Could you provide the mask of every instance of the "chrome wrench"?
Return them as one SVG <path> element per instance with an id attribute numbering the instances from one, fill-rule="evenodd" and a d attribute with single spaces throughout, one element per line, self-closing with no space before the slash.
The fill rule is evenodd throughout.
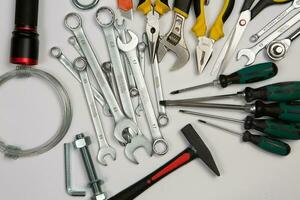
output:
<path id="1" fill-rule="evenodd" d="M 143 146 L 144 144 L 140 142 L 142 140 L 137 137 L 133 137 L 129 143 L 126 139 L 128 135 L 128 132 L 133 133 L 139 133 L 139 129 L 135 123 L 124 115 L 114 96 L 114 95 L 106 79 L 104 74 L 101 69 L 101 67 L 97 58 L 88 40 L 82 26 L 82 20 L 79 14 L 75 13 L 69 13 L 65 18 L 65 26 L 72 32 L 76 39 L 94 75 L 97 82 L 98 83 L 109 106 L 115 121 L 114 136 L 121 144 L 126 144 L 125 150 L 125 154 L 130 161 L 137 163 L 137 160 L 132 160 L 134 157 L 133 152 L 138 148 Z M 148 155 L 150 150 L 146 149 Z"/>
<path id="2" fill-rule="evenodd" d="M 137 89 L 134 77 L 130 68 L 130 66 L 126 57 L 125 54 L 122 54 L 124 66 L 125 69 L 127 74 L 127 77 L 129 88 L 130 93 L 131 97 L 135 97 L 138 96 L 138 89 Z M 123 42 L 125 42 L 127 41 L 125 31 L 126 33 L 126 24 L 124 19 L 120 22 L 117 20 L 116 19 L 115 26 L 118 31 L 120 37 Z"/>
<path id="3" fill-rule="evenodd" d="M 259 43 L 256 45 L 248 49 L 243 49 L 238 52 L 237 59 L 239 60 L 242 56 L 246 56 L 248 59 L 248 61 L 246 65 L 250 65 L 254 63 L 255 59 L 257 54 L 269 44 L 284 33 L 288 30 L 298 22 L 300 21 L 300 12 L 296 14 L 290 19 L 276 30 Z"/>
<path id="4" fill-rule="evenodd" d="M 154 60 L 154 61 L 151 65 L 152 73 L 152 77 L 155 91 L 157 108 L 158 110 L 158 115 L 157 120 L 160 127 L 163 127 L 168 125 L 169 121 L 169 119 L 166 112 L 166 107 L 160 104 L 160 101 L 164 101 L 165 100 L 163 92 L 162 83 L 160 73 L 159 64 L 157 59 L 157 55 L 156 53 Z M 144 35 L 144 39 L 146 43 L 147 45 L 148 43 L 148 37 L 147 39 Z"/>
<path id="5" fill-rule="evenodd" d="M 138 53 L 139 61 L 143 75 L 144 77 L 145 75 L 145 56 L 146 44 L 144 42 L 140 42 L 137 47 L 138 49 Z M 135 112 L 137 116 L 141 116 L 141 114 L 139 113 L 143 112 L 143 107 L 140 96 L 138 99 L 138 104 L 135 110 Z"/>
<path id="6" fill-rule="evenodd" d="M 143 106 L 144 110 L 148 123 L 152 137 L 154 141 L 152 147 L 154 152 L 159 155 L 165 155 L 168 151 L 168 145 L 166 141 L 163 137 L 160 131 L 156 118 L 147 87 L 145 82 L 141 68 L 138 59 L 136 50 L 138 43 L 138 38 L 136 34 L 129 30 L 128 33 L 131 37 L 131 41 L 127 43 L 123 43 L 118 37 L 117 39 L 117 43 L 119 47 L 126 55 L 128 59 L 134 76 L 136 81 L 137 86 Z"/>
<path id="7" fill-rule="evenodd" d="M 101 66 L 101 67 L 103 71 L 106 75 L 108 81 L 113 92 L 115 97 L 118 102 L 119 104 L 120 102 L 120 97 L 119 99 L 118 89 L 114 73 L 113 69 L 112 64 L 111 62 L 104 62 Z"/>
<path id="8" fill-rule="evenodd" d="M 291 6 L 289 7 L 275 18 L 270 22 L 261 30 L 257 33 L 253 35 L 250 37 L 250 41 L 254 43 L 255 42 L 257 42 L 260 37 L 261 37 L 273 27 L 279 22 L 285 18 L 288 14 L 295 10 L 300 8 L 300 0 L 294 0 Z"/>
<path id="9" fill-rule="evenodd" d="M 81 80 L 76 70 L 74 70 L 72 62 L 63 54 L 62 50 L 58 47 L 52 47 L 50 51 L 51 56 L 58 59 L 58 60 L 70 73 L 80 84 L 81 82 Z M 96 88 L 97 87 L 92 86 L 93 94 L 94 92 L 94 97 L 101 106 L 102 106 L 104 115 L 111 117 L 112 116 L 107 103 L 105 101 L 102 95 Z"/>
<path id="10" fill-rule="evenodd" d="M 80 57 L 74 60 L 74 68 L 78 71 L 81 81 L 85 96 L 89 109 L 96 135 L 97 141 L 98 141 L 99 149 L 98 153 L 97 160 L 101 165 L 107 166 L 107 163 L 104 158 L 109 155 L 114 160 L 116 160 L 116 153 L 115 149 L 110 146 L 107 141 L 105 134 L 100 117 L 99 113 L 94 100 L 92 88 L 90 82 L 87 71 L 87 67 L 88 65 L 86 59 L 82 57 Z"/>

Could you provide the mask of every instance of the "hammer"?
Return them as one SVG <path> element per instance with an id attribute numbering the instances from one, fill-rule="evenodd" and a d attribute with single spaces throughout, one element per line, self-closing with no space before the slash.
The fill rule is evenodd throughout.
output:
<path id="1" fill-rule="evenodd" d="M 219 171 L 211 154 L 209 150 L 205 144 L 190 123 L 184 127 L 181 131 L 190 144 L 191 146 L 187 148 L 167 163 L 139 181 L 135 183 L 109 199 L 110 200 L 131 200 L 135 198 L 160 180 L 176 170 L 181 167 L 199 157 L 217 176 L 221 176 L 220 175 Z"/>

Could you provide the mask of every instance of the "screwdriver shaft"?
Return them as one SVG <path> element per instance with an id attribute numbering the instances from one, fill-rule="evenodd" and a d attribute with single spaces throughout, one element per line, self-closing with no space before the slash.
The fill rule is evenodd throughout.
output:
<path id="1" fill-rule="evenodd" d="M 190 91 L 203 88 L 213 86 L 215 86 L 219 84 L 219 81 L 218 80 L 208 83 L 200 85 L 190 87 L 181 89 L 171 92 L 171 94 L 177 94 Z"/>
<path id="2" fill-rule="evenodd" d="M 232 94 L 228 94 L 215 96 L 203 97 L 193 98 L 187 99 L 173 100 L 173 101 L 178 103 L 185 102 L 198 102 L 205 101 L 214 100 L 228 98 L 239 96 L 241 96 L 236 93 Z"/>
<path id="3" fill-rule="evenodd" d="M 236 132 L 232 130 L 228 129 L 224 127 L 219 126 L 215 124 L 205 121 L 200 119 L 201 120 L 197 120 L 201 123 L 206 124 L 212 127 L 219 128 L 217 129 L 223 130 L 229 133 L 236 135 L 242 136 L 244 135 L 238 132 Z"/>

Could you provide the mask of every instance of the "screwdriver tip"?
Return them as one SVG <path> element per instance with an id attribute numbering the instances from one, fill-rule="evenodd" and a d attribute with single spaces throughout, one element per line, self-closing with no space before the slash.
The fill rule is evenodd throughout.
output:
<path id="1" fill-rule="evenodd" d="M 179 112 L 184 113 L 185 113 L 185 110 L 179 110 Z"/>
<path id="2" fill-rule="evenodd" d="M 206 124 L 207 122 L 203 120 L 199 119 L 198 122 Z"/>
<path id="3" fill-rule="evenodd" d="M 169 94 L 176 95 L 174 94 L 179 94 L 181 92 L 178 90 L 174 90 L 176 91 L 173 91 Z"/>

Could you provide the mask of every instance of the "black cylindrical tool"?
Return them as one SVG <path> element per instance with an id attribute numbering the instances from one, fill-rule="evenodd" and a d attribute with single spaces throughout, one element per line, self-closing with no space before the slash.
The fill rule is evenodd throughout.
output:
<path id="1" fill-rule="evenodd" d="M 16 0 L 15 21 L 15 28 L 12 34 L 13 34 L 11 42 L 10 62 L 14 64 L 29 66 L 32 65 L 36 65 L 38 62 L 39 43 L 37 30 L 38 18 L 38 10 L 39 0 Z"/>

